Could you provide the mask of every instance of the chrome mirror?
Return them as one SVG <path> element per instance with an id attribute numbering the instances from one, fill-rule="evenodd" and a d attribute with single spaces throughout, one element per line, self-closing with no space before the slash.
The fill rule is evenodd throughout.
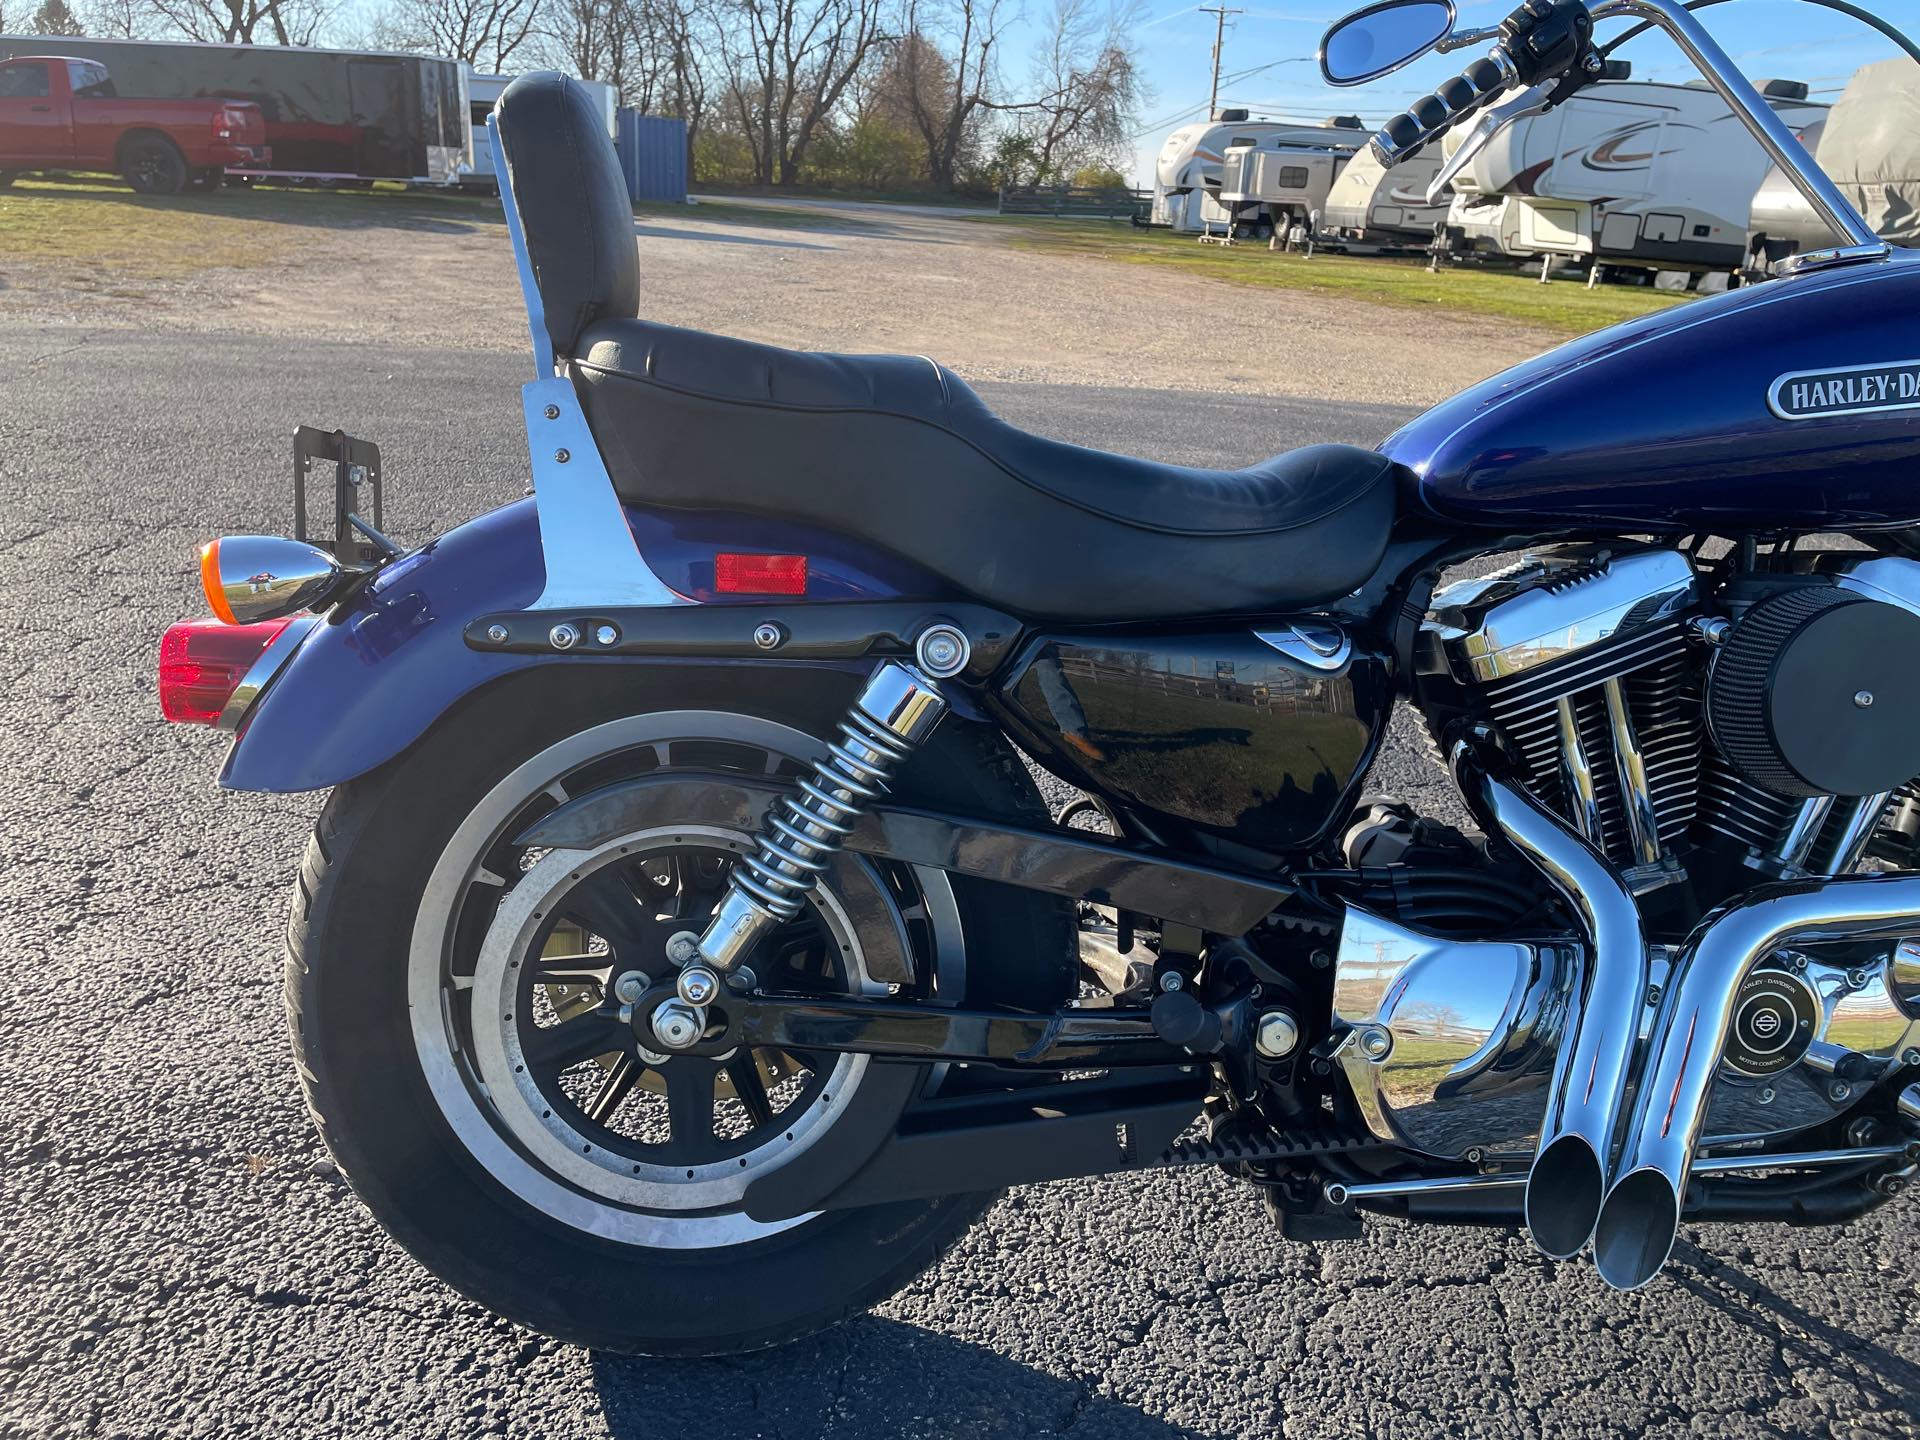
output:
<path id="1" fill-rule="evenodd" d="M 1428 52 L 1451 32 L 1455 16 L 1454 0 L 1384 0 L 1341 19 L 1324 34 L 1318 57 L 1324 78 L 1334 86 L 1358 85 L 1392 72 Z"/>

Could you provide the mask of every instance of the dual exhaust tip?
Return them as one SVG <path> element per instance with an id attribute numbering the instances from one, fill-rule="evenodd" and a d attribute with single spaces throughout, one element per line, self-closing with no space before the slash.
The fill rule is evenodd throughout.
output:
<path id="1" fill-rule="evenodd" d="M 1648 989 L 1649 950 L 1633 898 L 1611 866 L 1585 841 L 1523 792 L 1486 772 L 1463 743 L 1452 754 L 1456 779 L 1487 825 L 1527 856 L 1579 916 L 1588 943 L 1585 975 L 1568 1008 L 1535 1160 L 1527 1180 L 1524 1215 L 1536 1247 L 1552 1258 L 1571 1259 L 1591 1243 L 1597 1268 L 1607 1284 L 1622 1290 L 1640 1289 L 1659 1275 L 1674 1247 L 1711 1092 L 1731 1030 L 1737 994 L 1749 972 L 1788 942 L 1825 938 L 1862 939 L 1910 932 L 1920 916 L 1920 876 L 1883 875 L 1775 884 L 1709 914 L 1697 926 L 1671 970 L 1637 1085 L 1633 1074 Z M 1625 1114 L 1630 1091 L 1638 1095 L 1631 1116 Z"/>

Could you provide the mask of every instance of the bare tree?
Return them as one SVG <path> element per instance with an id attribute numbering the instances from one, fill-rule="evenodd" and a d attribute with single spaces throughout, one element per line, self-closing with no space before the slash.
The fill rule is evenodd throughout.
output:
<path id="1" fill-rule="evenodd" d="M 327 0 L 148 0 L 155 15 L 170 28 L 191 39 L 208 42 L 312 45 L 331 18 L 335 7 Z"/>
<path id="2" fill-rule="evenodd" d="M 883 42 L 881 0 L 730 0 L 720 29 L 727 40 L 725 104 L 749 146 L 756 181 L 792 185 L 798 178 L 808 150 L 854 80 Z"/>
<path id="3" fill-rule="evenodd" d="M 79 36 L 85 33 L 80 20 L 65 0 L 42 0 L 31 21 L 33 34 L 45 36 Z"/>
<path id="4" fill-rule="evenodd" d="M 1036 50 L 1032 83 L 1035 100 L 1023 118 L 1022 132 L 1032 139 L 1034 167 L 1043 182 L 1060 179 L 1087 162 L 1112 160 L 1122 151 L 1142 97 L 1142 84 L 1127 34 L 1140 15 L 1139 0 L 1099 13 L 1093 0 L 1056 0 Z"/>
<path id="5" fill-rule="evenodd" d="M 952 189 L 958 176 L 961 159 L 991 110 L 1010 107 L 996 103 L 998 51 L 1002 32 L 1017 16 L 998 0 L 907 0 L 905 34 L 895 57 L 901 105 L 926 148 L 928 178 L 937 188 Z"/>
<path id="6" fill-rule="evenodd" d="M 145 38 L 153 33 L 155 26 L 150 7 L 145 0 L 90 0 L 85 9 L 86 24 L 89 33 L 102 37 L 121 39 Z M 6 27 L 0 20 L 0 31 Z"/>
<path id="7" fill-rule="evenodd" d="M 415 49 L 463 60 L 482 70 L 496 72 L 504 70 L 510 57 L 528 43 L 540 18 L 541 0 L 400 0 L 394 11 L 381 19 L 403 43 L 395 48 Z"/>

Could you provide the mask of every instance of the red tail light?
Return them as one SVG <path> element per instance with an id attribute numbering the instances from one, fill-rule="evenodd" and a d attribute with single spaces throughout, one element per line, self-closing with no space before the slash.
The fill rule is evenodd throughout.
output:
<path id="1" fill-rule="evenodd" d="M 292 623 L 292 616 L 243 625 L 232 625 L 212 618 L 176 623 L 165 632 L 160 649 L 158 689 L 163 716 L 172 723 L 215 724 L 261 653 Z"/>
<path id="2" fill-rule="evenodd" d="M 755 554 L 720 552 L 715 557 L 715 591 L 721 593 L 764 595 L 802 595 L 806 594 L 808 562 L 806 555 Z"/>

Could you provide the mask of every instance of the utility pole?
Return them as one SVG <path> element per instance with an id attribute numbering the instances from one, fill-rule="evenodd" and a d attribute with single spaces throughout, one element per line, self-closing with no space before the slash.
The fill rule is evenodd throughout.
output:
<path id="1" fill-rule="evenodd" d="M 1199 6 L 1200 13 L 1214 13 L 1216 17 L 1216 39 L 1212 53 L 1212 78 L 1207 118 L 1212 119 L 1217 108 L 1217 103 L 1224 35 L 1224 23 L 1227 16 L 1245 13 L 1240 9 L 1231 9 L 1222 6 Z"/>

